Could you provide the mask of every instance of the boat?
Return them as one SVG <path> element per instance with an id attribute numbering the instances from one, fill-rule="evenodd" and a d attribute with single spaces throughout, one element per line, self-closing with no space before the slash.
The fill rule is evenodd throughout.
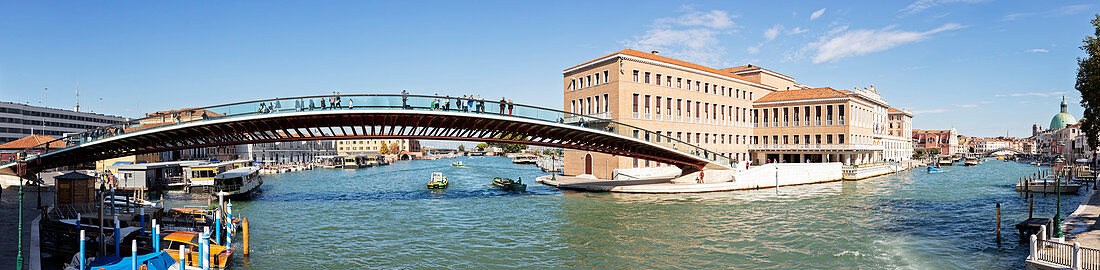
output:
<path id="1" fill-rule="evenodd" d="M 981 161 L 977 158 L 969 157 L 967 158 L 966 159 L 964 165 L 967 166 L 975 166 L 979 164 L 980 162 Z"/>
<path id="2" fill-rule="evenodd" d="M 460 167 L 464 167 L 465 165 L 460 161 L 455 161 L 457 162 L 453 162 L 452 161 L 451 166 Z"/>
<path id="3" fill-rule="evenodd" d="M 1016 190 L 1020 192 L 1026 191 L 1033 193 L 1061 193 L 1065 194 L 1070 193 L 1070 194 L 1077 193 L 1082 185 L 1063 182 L 1059 183 L 1052 178 L 1043 178 L 1045 179 L 1034 180 L 1026 182 L 1026 186 L 1022 183 L 1016 183 Z"/>
<path id="4" fill-rule="evenodd" d="M 538 156 L 533 155 L 519 154 L 521 155 L 516 155 L 512 158 L 512 162 L 516 164 L 536 164 L 538 159 Z"/>
<path id="5" fill-rule="evenodd" d="M 953 166 L 954 162 L 954 160 L 949 156 L 941 156 L 938 161 L 937 164 L 941 166 Z"/>
<path id="6" fill-rule="evenodd" d="M 166 251 L 175 261 L 179 261 L 179 250 L 183 248 L 186 258 L 187 266 L 201 267 L 201 261 L 199 255 L 199 233 L 187 231 L 176 231 L 170 233 L 162 239 L 162 246 L 168 247 L 162 251 Z M 209 253 L 211 268 L 225 269 L 230 260 L 234 250 L 233 248 L 210 243 L 209 246 Z"/>
<path id="7" fill-rule="evenodd" d="M 125 207 L 141 206 L 144 207 L 160 207 L 160 203 L 148 201 L 142 199 L 116 195 L 114 196 L 109 195 L 104 197 L 104 204 Z"/>
<path id="8" fill-rule="evenodd" d="M 492 180 L 493 185 L 500 189 L 508 191 L 525 191 L 526 187 L 526 184 L 523 184 L 521 179 L 516 181 L 508 178 L 503 178 L 497 177 Z"/>
<path id="9" fill-rule="evenodd" d="M 345 169 L 354 169 L 364 167 L 360 165 L 359 161 L 359 157 L 355 156 L 347 156 L 343 158 L 343 162 L 342 167 Z"/>
<path id="10" fill-rule="evenodd" d="M 943 170 L 942 168 L 938 167 L 933 167 L 929 166 L 931 167 L 927 167 L 927 172 L 930 173 L 942 172 Z"/>
<path id="11" fill-rule="evenodd" d="M 427 184 L 427 188 L 432 189 L 443 189 L 447 188 L 448 184 L 448 180 L 446 176 L 445 176 L 440 172 L 433 172 L 431 176 L 430 180 Z"/>
<path id="12" fill-rule="evenodd" d="M 136 260 L 136 265 L 140 265 L 141 269 L 158 270 L 181 269 L 177 266 L 173 266 L 179 261 L 173 259 L 173 257 L 165 251 L 158 252 L 141 255 L 134 257 L 119 257 L 113 256 L 91 257 L 84 269 L 102 269 L 117 270 L 132 269 Z M 65 270 L 79 270 L 79 254 L 75 254 L 70 263 L 66 264 Z M 199 269 L 189 267 L 188 269 Z"/>
<path id="13" fill-rule="evenodd" d="M 242 167 L 225 172 L 217 175 L 214 180 L 214 191 L 218 191 L 214 195 L 221 194 L 230 198 L 247 198 L 263 184 L 263 179 L 259 176 L 257 167 Z"/>

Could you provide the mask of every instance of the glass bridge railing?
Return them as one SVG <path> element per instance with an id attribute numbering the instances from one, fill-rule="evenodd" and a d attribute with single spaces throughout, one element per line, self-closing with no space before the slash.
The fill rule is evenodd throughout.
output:
<path id="1" fill-rule="evenodd" d="M 441 111 L 460 112 L 499 115 L 564 124 L 603 131 L 637 139 L 669 148 L 720 164 L 731 166 L 735 164 L 734 160 L 726 156 L 676 139 L 665 135 L 629 125 L 608 120 L 606 116 L 596 117 L 525 105 L 504 103 L 497 101 L 438 96 L 406 95 L 332 95 L 269 99 L 155 113 L 143 118 L 90 130 L 25 149 L 1 162 L 2 165 L 33 159 L 44 150 L 60 150 L 58 149 L 45 149 L 46 145 L 55 145 L 59 141 L 64 142 L 66 149 L 136 132 L 196 122 L 257 115 L 315 111 L 363 109 Z"/>

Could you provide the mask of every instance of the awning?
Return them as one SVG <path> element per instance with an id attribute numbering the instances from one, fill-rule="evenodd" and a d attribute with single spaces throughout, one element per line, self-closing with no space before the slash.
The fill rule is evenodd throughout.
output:
<path id="1" fill-rule="evenodd" d="M 1076 159 L 1075 162 L 1083 163 L 1087 163 L 1091 161 L 1090 159 L 1086 158 L 1078 158 L 1080 159 Z"/>
<path id="2" fill-rule="evenodd" d="M 117 161 L 111 166 L 128 165 L 133 164 L 133 162 L 123 161 Z"/>

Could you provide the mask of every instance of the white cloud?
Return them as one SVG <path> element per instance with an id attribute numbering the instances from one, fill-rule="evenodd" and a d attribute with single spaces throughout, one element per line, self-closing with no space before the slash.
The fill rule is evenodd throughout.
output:
<path id="1" fill-rule="evenodd" d="M 1010 21 L 1015 20 L 1026 17 L 1039 15 L 1052 16 L 1060 16 L 1073 15 L 1090 9 L 1095 5 L 1091 4 L 1080 4 L 1078 5 L 1072 5 L 1064 6 L 1045 11 L 1039 12 L 1026 12 L 1009 14 L 1002 17 L 1002 21 Z"/>
<path id="2" fill-rule="evenodd" d="M 760 43 L 760 44 L 753 46 L 751 46 L 746 49 L 748 54 L 754 54 L 759 53 L 760 49 L 765 43 Z"/>
<path id="3" fill-rule="evenodd" d="M 707 12 L 694 11 L 689 7 L 685 7 L 685 9 L 689 13 L 673 18 L 660 18 L 655 20 L 655 24 L 664 25 L 700 26 L 710 28 L 721 29 L 733 27 L 736 24 L 731 19 L 735 17 L 722 10 L 714 10 Z"/>
<path id="4" fill-rule="evenodd" d="M 723 10 L 696 11 L 689 7 L 684 7 L 685 14 L 677 17 L 658 18 L 645 34 L 624 42 L 627 46 L 644 51 L 656 50 L 670 56 L 705 65 L 718 65 L 723 64 L 722 57 L 725 53 L 725 49 L 718 40 L 718 36 L 732 32 L 730 29 L 736 26 L 732 19 L 736 17 Z"/>
<path id="5" fill-rule="evenodd" d="M 811 14 L 810 19 L 810 20 L 814 20 L 818 18 L 823 15 L 826 9 L 827 8 L 823 8 L 821 9 L 816 11 Z"/>
<path id="6" fill-rule="evenodd" d="M 954 105 L 956 106 L 964 108 L 975 108 L 979 106 L 980 105 L 974 104 L 964 104 L 960 105 Z"/>
<path id="7" fill-rule="evenodd" d="M 792 29 L 786 34 L 791 35 L 792 35 L 804 33 L 808 32 L 808 29 L 800 28 L 802 27 L 797 27 L 793 29 Z"/>
<path id="8" fill-rule="evenodd" d="M 982 104 L 991 104 L 995 102 L 992 101 L 982 101 L 978 103 Z"/>
<path id="9" fill-rule="evenodd" d="M 915 114 L 932 114 L 948 112 L 952 111 L 954 110 L 946 109 L 932 109 L 930 110 L 919 110 L 911 111 Z"/>
<path id="10" fill-rule="evenodd" d="M 923 40 L 936 33 L 964 28 L 962 25 L 950 23 L 937 28 L 923 32 L 895 30 L 896 25 L 887 26 L 881 29 L 861 29 L 846 31 L 846 27 L 834 29 L 831 33 L 836 32 L 840 34 L 833 36 L 826 36 L 813 43 L 808 44 L 804 49 L 814 51 L 813 63 L 819 63 L 826 62 L 848 57 L 861 55 L 886 50 L 904 44 Z"/>
<path id="11" fill-rule="evenodd" d="M 764 36 L 766 40 L 770 41 L 776 38 L 779 34 L 783 27 L 782 25 L 777 24 L 772 27 L 764 31 Z"/>
<path id="12" fill-rule="evenodd" d="M 987 0 L 919 0 L 912 3 L 899 11 L 903 15 L 907 15 L 917 13 L 926 9 L 941 5 L 941 4 L 956 3 L 975 3 L 984 2 Z"/>
<path id="13" fill-rule="evenodd" d="M 1034 52 L 1043 53 L 1050 52 L 1046 49 L 1030 49 L 1032 50 L 1028 50 L 1028 52 Z"/>
<path id="14" fill-rule="evenodd" d="M 1028 96 L 1045 97 L 1056 96 L 1065 94 L 1065 92 L 1027 92 L 1023 93 L 1001 94 L 994 95 L 997 97 L 1024 97 Z"/>

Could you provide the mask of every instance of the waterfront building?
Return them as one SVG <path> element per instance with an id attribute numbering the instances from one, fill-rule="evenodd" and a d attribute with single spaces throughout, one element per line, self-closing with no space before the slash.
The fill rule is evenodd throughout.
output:
<path id="1" fill-rule="evenodd" d="M 59 138 L 69 134 L 78 133 L 90 129 L 125 122 L 126 118 L 116 116 L 36 106 L 0 101 L 0 143 L 9 142 L 32 135 L 45 135 Z"/>
<path id="2" fill-rule="evenodd" d="M 739 162 L 738 166 L 773 162 L 867 162 L 886 159 L 885 149 L 888 143 L 899 150 L 889 155 L 895 157 L 911 151 L 908 136 L 892 136 L 887 133 L 889 107 L 873 87 L 841 91 L 830 88 L 813 88 L 797 82 L 793 77 L 754 65 L 717 69 L 662 56 L 656 51 L 649 53 L 626 49 L 563 70 L 564 111 L 587 117 L 587 124 L 599 126 L 609 120 L 648 130 L 719 153 Z M 589 174 L 602 179 L 614 179 L 616 169 L 670 166 L 663 163 L 579 150 L 564 150 L 565 175 Z M 645 135 L 636 130 L 619 130 L 618 133 L 642 139 Z M 859 122 L 845 121 L 844 116 L 858 112 Z M 563 121 L 570 123 L 580 121 L 579 117 L 566 117 Z M 912 114 L 898 119 L 909 123 Z"/>
<path id="3" fill-rule="evenodd" d="M 274 142 L 267 143 L 245 144 L 236 146 L 236 151 L 240 159 L 244 159 L 263 162 L 276 163 L 305 162 L 312 162 L 316 158 L 320 156 L 328 156 L 337 155 L 336 141 L 328 140 L 318 140 L 314 141 Z"/>
<path id="4" fill-rule="evenodd" d="M 952 155 L 958 153 L 959 148 L 958 135 L 956 129 L 953 128 L 948 130 L 913 130 L 913 137 L 917 144 L 916 149 L 937 149 L 938 153 L 942 155 Z"/>
<path id="5" fill-rule="evenodd" d="M 1066 160 L 1088 159 L 1093 160 L 1096 152 L 1088 147 L 1087 140 L 1081 130 L 1080 125 L 1073 116 L 1068 113 L 1067 109 L 1068 105 L 1064 99 L 1060 105 L 1060 112 L 1053 116 L 1047 129 L 1043 130 L 1037 124 L 1033 126 L 1033 139 L 1036 149 L 1036 153 L 1040 159 L 1049 161 L 1054 159 L 1058 155 L 1063 154 Z M 1062 144 L 1060 148 L 1058 144 Z"/>
<path id="6" fill-rule="evenodd" d="M 887 134 L 883 137 L 885 141 L 885 148 L 884 155 L 887 160 L 902 161 L 912 159 L 914 152 L 914 147 L 912 139 L 912 132 L 913 134 L 912 123 L 913 113 L 906 109 L 899 110 L 892 107 L 888 109 L 888 121 Z"/>
<path id="7" fill-rule="evenodd" d="M 336 141 L 336 154 L 344 156 L 365 155 L 377 155 L 381 154 L 381 147 L 386 146 L 390 147 L 388 154 L 398 155 L 401 152 L 421 152 L 420 142 L 415 139 L 355 139 L 353 140 L 340 140 Z"/>

